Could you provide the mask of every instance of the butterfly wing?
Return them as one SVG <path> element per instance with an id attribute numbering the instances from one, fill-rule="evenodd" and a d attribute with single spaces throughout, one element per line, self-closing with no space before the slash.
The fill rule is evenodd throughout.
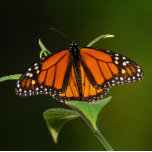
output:
<path id="1" fill-rule="evenodd" d="M 143 72 L 139 66 L 136 63 L 129 59 L 123 56 L 108 50 L 102 50 L 91 48 L 81 48 L 80 50 L 81 62 L 84 70 L 87 76 L 89 81 L 96 90 L 103 90 L 101 98 L 110 90 L 111 86 L 115 86 L 115 85 L 128 83 L 132 82 L 136 82 L 142 79 L 143 77 Z"/>
<path id="2" fill-rule="evenodd" d="M 64 50 L 56 52 L 52 55 L 47 56 L 46 58 L 42 59 L 32 67 L 28 69 L 28 71 L 18 80 L 16 89 L 16 94 L 22 96 L 28 96 L 42 94 L 49 94 L 53 96 L 54 96 L 57 94 L 64 92 L 67 88 L 68 83 L 70 75 L 71 69 L 71 63 L 70 54 L 69 50 Z"/>
<path id="3" fill-rule="evenodd" d="M 79 88 L 78 87 L 77 79 L 74 71 L 74 67 L 72 65 L 72 68 L 67 89 L 64 93 L 56 95 L 56 98 L 61 101 L 72 100 L 79 101 L 83 101 L 90 102 L 96 99 L 96 100 L 101 98 L 101 96 L 102 98 L 105 92 L 106 91 L 102 89 L 98 90 L 97 89 L 93 87 L 88 78 L 87 75 L 84 70 L 82 65 L 80 63 L 81 80 L 81 84 L 79 81 Z M 79 90 L 80 86 L 81 88 L 81 96 Z"/>
<path id="4" fill-rule="evenodd" d="M 81 63 L 80 67 L 81 71 L 82 87 L 82 99 L 80 100 L 90 102 L 95 101 L 103 97 L 106 92 L 106 90 L 102 89 L 97 89 L 94 87 L 93 86 L 91 83 L 91 82 L 88 77 L 87 74 L 84 69 L 82 65 Z"/>
<path id="5" fill-rule="evenodd" d="M 76 101 L 81 100 L 81 98 L 79 92 L 78 86 L 75 73 L 74 70 L 73 64 L 72 66 L 71 73 L 69 78 L 69 82 L 67 88 L 67 89 L 64 93 L 60 94 L 57 95 L 56 98 L 61 101 L 71 100 L 75 100 Z"/>

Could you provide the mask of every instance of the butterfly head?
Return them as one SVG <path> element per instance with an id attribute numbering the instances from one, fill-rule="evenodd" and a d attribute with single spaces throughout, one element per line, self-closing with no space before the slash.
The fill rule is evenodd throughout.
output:
<path id="1" fill-rule="evenodd" d="M 76 42 L 73 40 L 70 44 L 70 50 L 74 56 L 77 56 L 79 52 L 79 48 Z"/>

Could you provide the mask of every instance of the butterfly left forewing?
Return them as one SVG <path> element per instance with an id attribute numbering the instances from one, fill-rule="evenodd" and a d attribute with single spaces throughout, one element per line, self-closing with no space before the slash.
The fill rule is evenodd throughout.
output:
<path id="1" fill-rule="evenodd" d="M 51 94 L 49 95 L 54 96 L 57 94 L 61 93 L 65 91 L 67 87 L 71 69 L 70 53 L 69 50 L 64 50 L 60 51 L 51 55 L 50 55 L 36 63 L 30 68 L 28 70 L 25 74 L 23 74 L 19 80 L 18 80 L 16 88 L 16 94 L 22 96 L 28 96 L 42 94 Z"/>

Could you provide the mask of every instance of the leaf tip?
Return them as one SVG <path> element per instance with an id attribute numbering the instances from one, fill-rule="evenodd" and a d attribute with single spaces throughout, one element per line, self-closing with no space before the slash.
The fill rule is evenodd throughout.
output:
<path id="1" fill-rule="evenodd" d="M 58 141 L 58 138 L 59 132 L 58 132 L 54 129 L 50 127 L 49 130 L 55 144 L 56 143 L 57 145 Z"/>
<path id="2" fill-rule="evenodd" d="M 105 38 L 112 38 L 116 36 L 111 34 L 107 34 L 106 33 Z"/>
<path id="3" fill-rule="evenodd" d="M 40 37 L 38 40 L 39 45 L 42 43 Z"/>

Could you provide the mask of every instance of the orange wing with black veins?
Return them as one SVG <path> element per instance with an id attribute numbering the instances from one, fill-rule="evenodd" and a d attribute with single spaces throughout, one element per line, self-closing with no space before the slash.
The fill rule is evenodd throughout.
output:
<path id="1" fill-rule="evenodd" d="M 66 91 L 70 75 L 71 69 L 70 53 L 69 50 L 62 50 L 64 51 L 60 51 L 52 55 L 47 56 L 46 58 L 42 59 L 32 67 L 28 69 L 28 71 L 18 80 L 16 90 L 16 94 L 20 95 L 21 96 L 28 96 L 40 94 L 49 94 L 52 96 L 57 96 L 55 95 Z"/>
<path id="2" fill-rule="evenodd" d="M 91 48 L 82 48 L 81 50 L 80 48 L 80 53 L 82 66 L 85 72 L 83 73 L 85 73 L 88 80 L 92 85 L 95 90 L 96 88 L 96 91 L 102 91 L 101 93 L 97 93 L 96 92 L 97 96 L 90 97 L 90 100 L 96 100 L 103 97 L 106 93 L 110 90 L 111 86 L 114 86 L 118 84 L 123 84 L 132 82 L 136 82 L 142 79 L 143 77 L 143 73 L 141 69 L 136 63 L 129 59 L 123 56 L 108 50 L 102 50 Z M 89 85 L 84 85 L 87 86 Z M 99 94 L 100 96 L 97 95 Z"/>

